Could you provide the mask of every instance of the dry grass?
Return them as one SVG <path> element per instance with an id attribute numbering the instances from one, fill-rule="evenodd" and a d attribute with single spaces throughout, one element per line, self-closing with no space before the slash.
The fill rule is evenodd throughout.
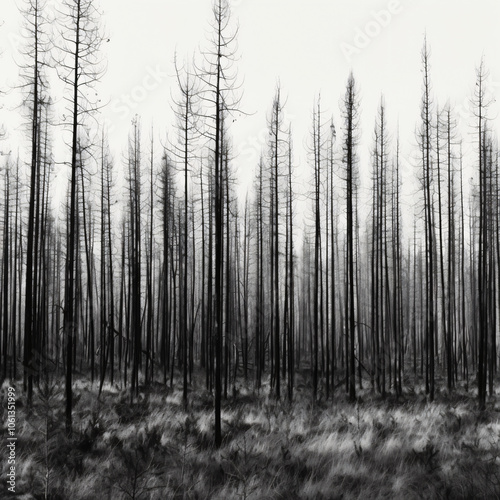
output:
<path id="1" fill-rule="evenodd" d="M 23 396 L 18 396 L 17 492 L 29 498 L 43 498 L 46 486 L 51 499 L 288 499 L 306 499 L 447 498 L 500 498 L 500 414 L 494 398 L 485 412 L 479 413 L 472 395 L 459 391 L 452 395 L 441 393 L 431 405 L 419 391 L 397 401 L 390 397 L 383 401 L 366 390 L 357 404 L 349 404 L 342 393 L 335 394 L 335 401 L 312 405 L 309 394 L 297 392 L 295 403 L 277 402 L 242 386 L 237 396 L 225 402 L 222 416 L 224 441 L 220 450 L 213 448 L 213 396 L 201 389 L 191 392 L 188 408 L 183 407 L 180 386 L 171 391 L 157 385 L 143 390 L 132 406 L 127 391 L 106 385 L 99 402 L 96 388 L 81 380 L 75 386 L 78 401 L 74 410 L 74 436 L 69 440 L 63 433 L 63 387 L 55 383 L 37 396 L 31 416 L 27 416 Z M 5 478 L 6 464 L 2 462 L 2 473 Z M 7 492 L 0 490 L 2 499 Z M 2 413 L 6 406 L 2 399 Z"/>

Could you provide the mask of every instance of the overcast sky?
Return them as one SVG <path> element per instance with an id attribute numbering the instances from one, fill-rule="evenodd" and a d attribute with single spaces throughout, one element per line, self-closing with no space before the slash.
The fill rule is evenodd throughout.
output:
<path id="1" fill-rule="evenodd" d="M 475 80 L 475 70 L 483 54 L 490 73 L 490 88 L 500 98 L 500 2 L 495 0 L 362 0 L 230 0 L 233 22 L 239 25 L 237 71 L 244 82 L 242 109 L 251 115 L 237 117 L 232 129 L 242 183 L 249 181 L 265 138 L 266 117 L 271 106 L 278 78 L 287 100 L 286 115 L 291 118 L 295 133 L 296 163 L 304 165 L 307 159 L 303 149 L 311 124 L 311 111 L 315 97 L 321 92 L 323 107 L 340 128 L 339 104 L 350 69 L 354 71 L 361 97 L 362 157 L 366 163 L 373 133 L 374 120 L 381 93 L 385 94 L 389 123 L 393 131 L 399 121 L 403 154 L 410 158 L 414 141 L 414 131 L 419 115 L 422 81 L 420 54 L 425 32 L 431 49 L 431 78 L 437 102 L 444 104 L 449 98 L 458 115 L 464 118 Z M 211 2 L 207 0 L 102 0 L 103 29 L 110 41 L 102 46 L 108 62 L 108 69 L 99 87 L 103 100 L 110 100 L 101 116 L 111 128 L 110 139 L 116 160 L 121 161 L 120 152 L 125 150 L 131 119 L 138 112 L 146 129 L 154 122 L 157 138 L 164 137 L 172 125 L 171 92 L 175 85 L 173 57 L 175 50 L 182 59 L 205 45 L 211 12 Z M 17 83 L 15 64 L 20 22 L 17 5 L 20 0 L 2 0 L 0 14 L 3 24 L 0 28 L 0 86 L 4 89 Z M 13 90 L 9 95 L 0 97 L 4 105 L 0 112 L 0 121 L 9 127 L 18 123 L 13 108 L 20 98 Z"/>

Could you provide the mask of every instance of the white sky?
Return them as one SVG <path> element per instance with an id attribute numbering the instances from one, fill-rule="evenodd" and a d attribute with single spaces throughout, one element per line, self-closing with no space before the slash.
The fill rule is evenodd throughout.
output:
<path id="1" fill-rule="evenodd" d="M 236 161 L 242 185 L 251 182 L 261 147 L 265 142 L 266 117 L 271 106 L 278 78 L 287 100 L 286 115 L 293 119 L 296 164 L 307 166 L 304 147 L 311 125 L 311 111 L 315 97 L 321 92 L 324 112 L 333 114 L 338 129 L 340 125 L 339 103 L 350 69 L 354 71 L 361 97 L 362 161 L 368 162 L 375 116 L 381 93 L 385 94 L 389 124 L 394 131 L 399 120 L 403 156 L 410 157 L 414 142 L 414 130 L 418 121 L 422 82 L 420 54 L 425 31 L 431 50 L 431 78 L 437 101 L 443 105 L 448 98 L 463 118 L 475 83 L 475 69 L 483 54 L 490 73 L 491 91 L 500 98 L 500 2 L 496 0 L 312 0 L 231 0 L 233 20 L 239 24 L 238 42 L 240 59 L 237 64 L 239 75 L 244 80 L 242 109 L 252 115 L 238 117 L 232 129 L 236 149 L 240 154 Z M 104 30 L 111 41 L 102 47 L 108 62 L 108 69 L 99 88 L 103 99 L 111 101 L 101 116 L 111 126 L 110 141 L 116 161 L 121 161 L 134 113 L 141 114 L 145 140 L 149 136 L 150 123 L 154 122 L 157 138 L 164 138 L 174 122 L 170 108 L 171 90 L 175 92 L 173 56 L 176 49 L 181 59 L 205 44 L 211 13 L 211 0 L 101 0 Z M 18 83 L 16 65 L 20 18 L 16 4 L 21 0 L 0 0 L 2 4 L 0 12 L 0 89 L 4 90 Z M 0 122 L 6 125 L 13 144 L 19 122 L 14 106 L 19 102 L 18 93 L 12 91 L 6 96 L 0 96 Z M 65 150 L 60 150 L 58 161 L 64 161 Z M 348 46 L 355 51 L 350 58 L 346 57 Z M 464 140 L 472 140 L 465 127 Z"/>

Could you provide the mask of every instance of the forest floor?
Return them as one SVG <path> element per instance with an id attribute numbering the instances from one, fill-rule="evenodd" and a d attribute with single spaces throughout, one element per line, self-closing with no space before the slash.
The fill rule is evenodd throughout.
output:
<path id="1" fill-rule="evenodd" d="M 32 413 L 27 415 L 26 400 L 17 383 L 16 498 L 85 499 L 91 500 L 110 499 L 327 499 L 500 498 L 500 400 L 498 396 L 489 399 L 486 411 L 479 413 L 473 393 L 458 389 L 453 394 L 439 391 L 431 404 L 418 386 L 397 400 L 391 394 L 383 400 L 368 389 L 359 392 L 359 401 L 354 404 L 348 402 L 342 390 L 338 389 L 333 400 L 311 404 L 311 390 L 299 377 L 294 403 L 278 402 L 268 396 L 266 390 L 254 391 L 251 383 L 239 387 L 237 394 L 223 403 L 223 444 L 219 450 L 213 447 L 213 397 L 203 389 L 189 392 L 189 406 L 183 407 L 181 385 L 167 389 L 159 384 L 141 390 L 138 398 L 130 405 L 130 392 L 106 384 L 98 401 L 98 385 L 76 380 L 75 384 L 74 431 L 70 440 L 64 433 L 64 387 L 62 383 L 54 383 L 35 393 Z M 7 462 L 2 455 L 2 480 L 0 498 L 14 498 L 6 489 Z M 0 393 L 3 423 L 7 421 L 7 382 Z"/>

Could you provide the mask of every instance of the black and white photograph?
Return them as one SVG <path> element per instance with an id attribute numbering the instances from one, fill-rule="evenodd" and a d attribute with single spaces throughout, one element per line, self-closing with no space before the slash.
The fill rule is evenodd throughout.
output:
<path id="1" fill-rule="evenodd" d="M 500 3 L 496 0 L 119 0 L 0 0 L 0 500 L 251 500 L 500 499 Z"/>

